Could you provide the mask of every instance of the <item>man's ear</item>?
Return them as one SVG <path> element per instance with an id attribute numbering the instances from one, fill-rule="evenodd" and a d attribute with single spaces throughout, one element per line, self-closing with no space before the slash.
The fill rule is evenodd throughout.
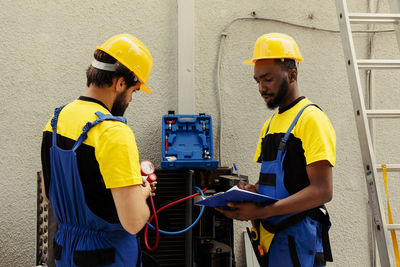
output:
<path id="1" fill-rule="evenodd" d="M 297 70 L 295 69 L 291 69 L 288 71 L 288 75 L 289 83 L 292 83 L 297 81 Z"/>
<path id="2" fill-rule="evenodd" d="M 116 92 L 119 93 L 123 92 L 125 89 L 125 85 L 126 85 L 125 81 L 123 77 L 118 77 L 120 78 L 116 78 L 116 82 L 115 87 Z"/>

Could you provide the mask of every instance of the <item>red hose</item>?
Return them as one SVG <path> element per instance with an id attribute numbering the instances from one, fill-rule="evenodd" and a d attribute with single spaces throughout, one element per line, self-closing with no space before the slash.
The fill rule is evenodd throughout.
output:
<path id="1" fill-rule="evenodd" d="M 171 206 L 179 203 L 194 197 L 200 194 L 200 192 L 196 193 L 181 199 L 177 200 L 166 205 L 162 207 L 156 211 L 155 210 L 154 202 L 153 201 L 152 196 L 150 196 L 150 199 L 152 207 L 153 215 L 149 218 L 148 223 L 151 223 L 154 217 L 156 224 L 156 240 L 154 246 L 152 247 L 149 246 L 147 240 L 147 235 L 149 226 L 147 225 L 146 225 L 144 237 L 145 241 L 146 248 L 150 251 L 155 251 L 158 246 L 159 240 L 159 228 L 157 214 L 167 208 Z M 207 190 L 207 187 L 202 190 L 203 192 Z"/>
<path id="2" fill-rule="evenodd" d="M 153 247 L 150 247 L 148 244 L 147 237 L 148 229 L 148 225 L 146 225 L 144 237 L 145 239 L 145 244 L 147 249 L 152 252 L 153 251 L 155 251 L 158 246 L 159 240 L 159 227 L 158 220 L 157 216 L 155 216 L 156 230 L 156 239 L 155 243 Z M 153 213 L 155 212 L 155 208 L 153 200 L 152 195 L 150 195 L 150 199 L 153 212 Z M 150 218 L 149 222 L 150 222 L 154 215 Z"/>

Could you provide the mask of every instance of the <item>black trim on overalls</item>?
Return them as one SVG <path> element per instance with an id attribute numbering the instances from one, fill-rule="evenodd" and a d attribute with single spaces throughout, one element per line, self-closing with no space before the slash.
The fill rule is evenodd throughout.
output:
<path id="1" fill-rule="evenodd" d="M 294 236 L 288 236 L 288 240 L 290 255 L 293 265 L 293 267 L 301 267 L 300 261 L 298 255 L 295 243 L 295 239 Z"/>
<path id="2" fill-rule="evenodd" d="M 62 248 L 63 247 L 59 245 L 55 240 L 54 238 L 53 241 L 53 247 L 54 259 L 56 260 L 60 260 L 61 258 Z"/>
<path id="3" fill-rule="evenodd" d="M 331 225 L 330 220 L 329 214 L 325 207 L 325 206 L 320 207 L 325 210 L 326 213 L 323 213 L 319 208 L 315 209 L 314 210 L 309 216 L 314 220 L 322 224 L 322 242 L 324 253 L 324 255 L 325 261 L 332 262 L 333 260 L 330 243 L 329 237 L 329 233 L 328 233 L 330 225 Z"/>
<path id="4" fill-rule="evenodd" d="M 274 173 L 260 173 L 259 180 L 259 184 L 261 185 L 272 186 L 276 186 L 276 174 Z"/>
<path id="5" fill-rule="evenodd" d="M 315 266 L 325 266 L 326 264 L 326 262 L 325 257 L 323 252 L 317 252 L 315 256 L 314 265 Z"/>

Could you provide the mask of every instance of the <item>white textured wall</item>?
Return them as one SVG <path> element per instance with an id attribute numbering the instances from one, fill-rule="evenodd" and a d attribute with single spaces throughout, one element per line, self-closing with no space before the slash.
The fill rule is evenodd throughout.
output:
<path id="1" fill-rule="evenodd" d="M 133 33 L 149 47 L 154 59 L 154 69 L 149 83 L 154 95 L 137 94 L 127 112 L 128 123 L 134 130 L 142 158 L 153 160 L 158 166 L 161 159 L 161 116 L 169 110 L 177 109 L 177 4 L 175 0 L 97 1 L 48 1 L 2 0 L 0 15 L 1 26 L 0 31 L 0 133 L 1 137 L 0 222 L 0 266 L 33 266 L 35 259 L 35 221 L 36 173 L 40 168 L 40 152 L 41 132 L 54 107 L 72 101 L 85 90 L 85 68 L 90 64 L 94 47 L 112 35 L 122 32 Z M 286 32 L 297 40 L 305 60 L 299 67 L 299 85 L 303 93 L 322 108 L 328 115 L 337 132 L 337 164 L 334 170 L 334 199 L 328 205 L 333 223 L 330 235 L 335 262 L 329 266 L 369 266 L 371 262 L 366 189 L 363 175 L 360 152 L 345 69 L 340 36 L 336 33 L 308 29 L 279 22 L 259 20 L 239 20 L 226 29 L 227 37 L 222 47 L 221 86 L 223 113 L 222 164 L 229 165 L 235 161 L 242 173 L 250 176 L 251 181 L 256 182 L 259 166 L 252 161 L 260 130 L 265 120 L 272 112 L 267 110 L 254 82 L 252 67 L 240 63 L 251 56 L 253 44 L 259 35 L 269 32 Z M 214 154 L 218 155 L 217 125 L 218 119 L 216 80 L 216 65 L 221 32 L 237 17 L 248 17 L 253 10 L 260 17 L 333 30 L 338 30 L 334 1 L 306 1 L 294 0 L 289 2 L 277 0 L 229 1 L 197 0 L 195 4 L 195 68 L 196 112 L 205 112 L 212 115 L 214 120 Z M 374 123 L 378 162 L 399 163 L 398 156 L 399 124 L 395 119 Z M 399 108 L 398 71 L 386 74 L 380 72 L 375 75 L 375 84 L 385 88 L 374 95 L 377 108 Z M 376 55 L 388 58 L 399 55 L 394 38 L 388 32 L 376 35 Z M 389 173 L 392 209 L 395 220 L 400 218 L 399 175 Z M 235 252 L 238 266 L 243 266 L 244 258 L 242 233 L 247 223 L 236 223 L 235 228 Z M 367 38 L 358 33 L 355 38 L 359 57 L 367 56 Z M 366 12 L 367 0 L 351 0 L 349 10 Z M 382 5 L 381 11 L 388 7 Z"/>
<path id="2" fill-rule="evenodd" d="M 151 96 L 143 93 L 136 94 L 126 114 L 129 124 L 135 132 L 142 158 L 156 159 L 159 163 L 160 154 L 161 116 L 171 109 L 176 109 L 177 65 L 176 55 L 177 23 L 176 19 L 177 5 L 175 0 L 153 1 L 102 1 L 50 1 L 1 0 L 0 20 L 2 24 L 0 31 L 0 82 L 1 101 L 0 110 L 1 155 L 0 204 L 0 266 L 33 266 L 35 261 L 36 172 L 41 169 L 40 156 L 41 132 L 55 107 L 76 99 L 86 88 L 85 70 L 92 61 L 95 46 L 100 44 L 113 35 L 125 32 L 134 34 L 146 44 L 154 58 L 154 69 L 149 84 L 155 93 Z"/>

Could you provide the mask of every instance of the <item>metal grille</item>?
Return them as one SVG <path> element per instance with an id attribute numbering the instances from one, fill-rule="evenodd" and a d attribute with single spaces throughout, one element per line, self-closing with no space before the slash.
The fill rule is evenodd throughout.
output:
<path id="1" fill-rule="evenodd" d="M 188 266 L 192 266 L 192 231 L 190 230 L 184 234 L 171 236 L 160 234 L 159 245 L 156 251 L 147 253 L 155 258 L 158 263 L 162 266 L 181 267 Z M 183 171 L 178 171 L 156 170 L 157 180 L 157 186 L 156 195 L 154 199 L 156 209 L 167 204 L 192 194 L 192 171 L 185 170 Z M 171 207 L 159 213 L 158 218 L 160 229 L 167 231 L 178 231 L 183 229 L 192 223 L 192 200 L 188 200 Z M 153 246 L 155 241 L 155 231 L 149 229 L 148 240 L 149 246 Z M 143 250 L 147 250 L 144 241 L 144 230 L 141 231 L 141 246 Z M 153 219 L 152 224 L 155 225 Z"/>
<path id="2" fill-rule="evenodd" d="M 43 264 L 47 264 L 48 256 L 48 205 L 41 194 L 41 172 L 37 172 L 37 193 L 38 191 L 37 198 L 37 236 L 36 259 L 36 264 L 39 265 Z"/>
<path id="3" fill-rule="evenodd" d="M 53 252 L 53 239 L 57 230 L 57 225 L 55 216 L 53 211 L 51 205 L 46 202 L 42 196 L 41 183 L 42 172 L 37 172 L 37 218 L 36 251 L 36 265 L 42 266 L 55 267 L 55 264 Z"/>

